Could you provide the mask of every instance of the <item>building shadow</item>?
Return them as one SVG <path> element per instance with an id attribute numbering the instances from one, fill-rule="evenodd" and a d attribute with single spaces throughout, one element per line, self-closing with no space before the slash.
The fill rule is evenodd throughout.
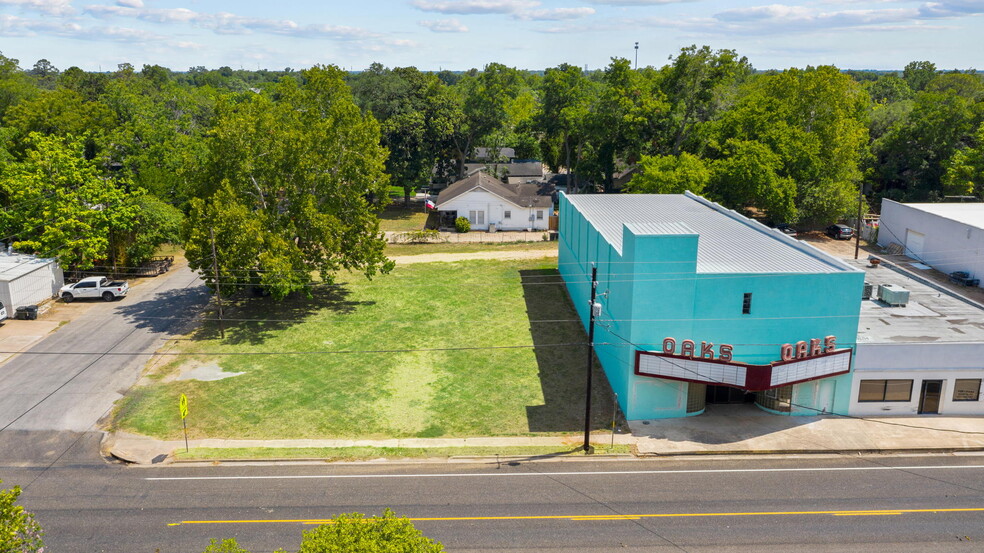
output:
<path id="1" fill-rule="evenodd" d="M 578 432 L 584 430 L 587 352 L 587 335 L 578 317 L 559 272 L 555 269 L 519 270 L 521 278 L 544 404 L 526 407 L 529 432 Z M 612 391 L 599 362 L 595 357 L 592 390 L 592 430 L 612 429 L 614 403 Z M 615 423 L 623 428 L 625 423 L 620 420 Z"/>

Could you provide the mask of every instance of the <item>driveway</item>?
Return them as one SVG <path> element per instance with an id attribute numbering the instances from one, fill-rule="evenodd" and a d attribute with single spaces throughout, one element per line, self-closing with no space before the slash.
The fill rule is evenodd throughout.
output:
<path id="1" fill-rule="evenodd" d="M 201 281 L 183 264 L 163 275 L 135 286 L 124 300 L 109 303 L 99 302 L 85 305 L 71 321 L 26 351 L 0 365 L 0 465 L 26 466 L 53 462 L 86 434 L 99 432 L 98 422 L 109 414 L 114 404 L 136 381 L 149 358 L 146 354 L 158 348 L 175 333 L 181 332 L 208 301 L 208 293 Z"/>

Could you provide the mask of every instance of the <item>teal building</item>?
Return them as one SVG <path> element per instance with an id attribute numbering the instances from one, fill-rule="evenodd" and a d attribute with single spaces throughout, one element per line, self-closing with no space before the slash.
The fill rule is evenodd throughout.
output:
<path id="1" fill-rule="evenodd" d="M 628 421 L 700 415 L 708 403 L 754 402 L 762 409 L 778 414 L 805 415 L 849 411 L 852 368 L 865 272 L 808 245 L 689 192 L 682 195 L 560 195 L 559 270 L 585 327 L 589 324 L 592 267 L 597 268 L 594 348 Z"/>

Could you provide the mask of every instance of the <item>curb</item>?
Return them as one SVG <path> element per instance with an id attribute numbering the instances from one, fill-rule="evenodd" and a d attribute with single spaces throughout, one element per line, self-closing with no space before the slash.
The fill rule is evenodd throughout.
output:
<path id="1" fill-rule="evenodd" d="M 882 454 L 886 455 L 907 454 L 925 454 L 929 453 L 944 454 L 967 452 L 984 452 L 984 446 L 970 446 L 966 447 L 920 448 L 889 448 L 845 449 L 839 450 L 823 449 L 771 450 L 739 450 L 717 451 L 692 451 L 661 453 L 639 453 L 635 456 L 643 458 L 694 456 L 757 455 L 763 456 L 774 455 L 863 455 Z"/>
<path id="2" fill-rule="evenodd" d="M 457 462 L 498 463 L 525 462 L 565 462 L 587 460 L 603 460 L 610 461 L 639 459 L 639 456 L 630 454 L 594 454 L 589 456 L 571 457 L 562 455 L 500 456 L 446 456 L 413 458 L 401 457 L 343 461 L 324 458 L 273 458 L 251 459 L 172 459 L 166 464 L 177 465 L 212 465 L 227 464 L 231 465 L 263 463 L 276 464 L 310 464 L 314 463 L 325 464 L 432 464 Z"/>

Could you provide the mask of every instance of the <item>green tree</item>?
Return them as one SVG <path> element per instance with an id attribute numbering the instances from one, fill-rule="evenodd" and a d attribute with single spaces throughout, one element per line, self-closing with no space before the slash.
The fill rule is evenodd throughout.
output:
<path id="1" fill-rule="evenodd" d="M 426 537 L 406 518 L 397 516 L 387 508 L 380 517 L 368 517 L 359 513 L 342 514 L 326 524 L 304 533 L 298 553 L 438 553 L 445 550 L 442 545 Z"/>
<path id="2" fill-rule="evenodd" d="M 671 153 L 678 154 L 690 140 L 697 126 L 713 119 L 715 115 L 727 107 L 738 86 L 751 74 L 752 68 L 745 57 L 740 57 L 732 50 L 713 51 L 706 45 L 698 49 L 695 44 L 682 49 L 671 65 L 664 69 L 663 89 L 671 103 L 673 125 Z"/>
<path id="3" fill-rule="evenodd" d="M 455 123 L 454 106 L 446 86 L 435 75 L 422 73 L 413 67 L 387 69 L 379 64 L 375 64 L 352 81 L 353 93 L 360 106 L 371 113 L 380 123 L 382 135 L 381 143 L 390 152 L 385 167 L 393 182 L 404 188 L 404 204 L 409 206 L 409 198 L 413 190 L 428 183 L 438 155 L 450 142 Z"/>
<path id="4" fill-rule="evenodd" d="M 4 56 L 0 52 L 0 121 L 11 107 L 26 99 L 32 98 L 38 94 L 38 89 L 27 74 L 20 70 L 18 60 Z"/>
<path id="5" fill-rule="evenodd" d="M 984 123 L 978 127 L 972 145 L 956 152 L 945 164 L 945 173 L 943 181 L 943 190 L 945 195 L 974 195 L 980 198 L 984 198 Z"/>
<path id="6" fill-rule="evenodd" d="M 96 154 L 103 137 L 117 125 L 117 120 L 112 111 L 100 101 L 88 101 L 80 94 L 64 87 L 53 91 L 46 91 L 31 99 L 25 100 L 10 108 L 5 117 L 5 123 L 18 130 L 21 135 L 25 137 L 33 132 L 49 135 L 83 137 L 85 144 L 85 156 L 91 160 Z"/>
<path id="7" fill-rule="evenodd" d="M 40 87 L 49 90 L 54 88 L 58 79 L 59 71 L 49 60 L 42 58 L 35 63 L 33 67 L 29 72 L 37 81 Z"/>
<path id="8" fill-rule="evenodd" d="M 42 528 L 32 514 L 16 503 L 21 493 L 20 487 L 16 486 L 11 489 L 0 489 L 0 553 L 42 553 L 44 549 Z"/>
<path id="9" fill-rule="evenodd" d="M 926 86 L 937 74 L 936 65 L 928 61 L 912 61 L 905 66 L 903 73 L 903 78 L 908 84 L 911 90 L 918 92 L 923 90 Z"/>
<path id="10" fill-rule="evenodd" d="M 632 193 L 671 194 L 680 194 L 686 191 L 701 195 L 711 178 L 711 170 L 703 159 L 689 153 L 684 152 L 677 156 L 670 155 L 662 156 L 642 156 L 640 164 L 640 170 L 631 180 L 626 187 L 626 191 Z"/>
<path id="11" fill-rule="evenodd" d="M 733 207 L 755 206 L 763 209 L 772 220 L 786 222 L 795 222 L 798 217 L 795 203 L 797 192 L 796 182 L 784 174 L 782 157 L 760 142 L 730 139 L 724 146 L 725 157 L 714 164 L 709 191 L 726 205 Z"/>
<path id="12" fill-rule="evenodd" d="M 761 76 L 752 81 L 734 107 L 713 124 L 709 149 L 715 159 L 722 159 L 740 151 L 750 155 L 753 151 L 737 144 L 754 142 L 775 154 L 778 165 L 768 162 L 777 177 L 795 183 L 795 215 L 816 222 L 834 221 L 849 212 L 862 177 L 861 162 L 867 152 L 868 140 L 866 121 L 870 99 L 857 82 L 830 66 L 792 70 Z M 774 217 L 792 222 L 794 214 L 786 207 L 786 196 L 771 198 L 758 196 L 774 202 L 771 209 L 779 212 Z M 757 152 L 750 159 L 766 161 L 767 157 Z M 729 202 L 739 201 L 740 197 L 726 194 Z M 728 141 L 732 139 L 737 141 L 729 148 Z M 743 207 L 732 202 L 731 207 Z"/>
<path id="13" fill-rule="evenodd" d="M 541 84 L 540 95 L 541 99 L 540 108 L 534 118 L 536 127 L 542 133 L 541 148 L 547 163 L 555 172 L 562 167 L 566 168 L 568 190 L 573 189 L 571 174 L 576 171 L 580 161 L 584 156 L 583 148 L 587 134 L 589 111 L 596 93 L 596 88 L 585 76 L 579 67 L 566 64 L 553 68 L 547 69 Z"/>
<path id="14" fill-rule="evenodd" d="M 603 86 L 589 117 L 588 141 L 592 143 L 594 177 L 600 177 L 606 191 L 611 192 L 617 161 L 633 165 L 644 152 L 650 150 L 657 139 L 660 125 L 668 110 L 664 95 L 646 73 L 631 70 L 628 59 L 614 58 L 604 72 Z"/>
<path id="15" fill-rule="evenodd" d="M 138 210 L 128 191 L 131 184 L 124 179 L 106 179 L 91 160 L 84 159 L 82 141 L 70 136 L 64 138 L 33 133 L 27 139 L 28 149 L 23 161 L 8 164 L 0 177 L 0 189 L 13 209 L 4 210 L 0 215 L 0 228 L 3 236 L 11 236 L 14 248 L 43 256 L 56 256 L 63 267 L 75 266 L 88 268 L 101 261 L 112 261 L 110 243 L 112 234 L 132 231 Z"/>
<path id="16" fill-rule="evenodd" d="M 454 123 L 451 138 L 458 164 L 458 178 L 464 178 L 464 162 L 475 147 L 492 134 L 503 130 L 509 122 L 508 106 L 519 94 L 523 87 L 523 79 L 517 70 L 498 63 L 489 63 L 479 75 L 462 78 L 453 88 L 456 100 L 456 109 L 448 116 Z"/>
<path id="17" fill-rule="evenodd" d="M 868 87 L 869 94 L 873 103 L 880 104 L 892 103 L 904 100 L 911 99 L 914 93 L 907 82 L 903 79 L 894 74 L 882 75 L 878 80 L 871 83 Z"/>
<path id="18" fill-rule="evenodd" d="M 319 66 L 303 72 L 304 86 L 287 77 L 275 88 L 275 101 L 263 95 L 252 95 L 238 104 L 221 104 L 217 123 L 206 143 L 207 154 L 197 172 L 197 186 L 184 229 L 186 256 L 192 268 L 200 271 L 210 288 L 218 286 L 212 275 L 212 236 L 214 232 L 220 276 L 218 288 L 228 294 L 244 284 L 262 285 L 277 299 L 295 291 L 308 289 L 314 272 L 328 283 L 339 270 L 358 270 L 370 278 L 378 272 L 387 272 L 394 266 L 383 254 L 384 243 L 372 199 L 386 195 L 388 180 L 384 170 L 386 152 L 380 145 L 379 123 L 356 106 L 338 68 Z"/>

